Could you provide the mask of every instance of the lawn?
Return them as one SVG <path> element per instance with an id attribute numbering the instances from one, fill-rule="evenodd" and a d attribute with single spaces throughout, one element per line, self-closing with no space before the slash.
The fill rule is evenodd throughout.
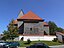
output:
<path id="1" fill-rule="evenodd" d="M 47 44 L 49 46 L 58 45 L 62 45 L 62 43 L 50 41 L 33 41 L 29 44 L 24 44 L 27 42 L 25 41 L 19 41 L 20 45 L 20 47 L 24 47 L 29 46 L 31 45 L 39 42 Z"/>

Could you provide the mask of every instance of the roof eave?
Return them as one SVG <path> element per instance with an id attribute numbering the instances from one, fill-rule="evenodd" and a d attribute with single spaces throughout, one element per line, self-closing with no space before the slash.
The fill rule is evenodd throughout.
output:
<path id="1" fill-rule="evenodd" d="M 35 21 L 33 20 L 38 21 L 45 21 L 41 19 L 16 19 L 19 21 L 29 20 L 32 21 L 30 20 Z"/>

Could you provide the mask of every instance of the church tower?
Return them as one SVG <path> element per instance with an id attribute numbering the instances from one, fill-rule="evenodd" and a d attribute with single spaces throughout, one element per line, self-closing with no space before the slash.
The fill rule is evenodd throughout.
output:
<path id="1" fill-rule="evenodd" d="M 22 17 L 24 14 L 23 10 L 21 9 L 18 15 L 18 19 L 21 15 Z"/>

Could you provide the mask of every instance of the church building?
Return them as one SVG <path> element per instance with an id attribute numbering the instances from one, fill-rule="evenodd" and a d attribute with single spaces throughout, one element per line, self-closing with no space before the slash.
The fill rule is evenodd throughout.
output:
<path id="1" fill-rule="evenodd" d="M 31 11 L 30 11 L 27 13 L 25 15 L 23 11 L 20 11 L 20 12 L 17 19 L 16 20 L 15 19 L 13 23 L 15 27 L 16 26 L 17 26 L 19 30 L 18 33 L 19 33 L 19 37 L 18 37 L 20 41 L 22 37 L 23 38 L 25 38 L 22 40 L 26 41 L 28 39 L 35 41 L 35 40 L 39 40 L 40 36 L 42 38 L 44 35 L 49 35 L 49 27 L 48 23 L 44 22 L 44 19 L 41 18 L 37 15 Z M 42 40 L 43 39 L 41 39 L 41 40 Z"/>

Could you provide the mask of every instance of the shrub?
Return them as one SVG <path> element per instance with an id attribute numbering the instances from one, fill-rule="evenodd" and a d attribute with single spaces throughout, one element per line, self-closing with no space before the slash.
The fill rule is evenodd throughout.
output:
<path id="1" fill-rule="evenodd" d="M 27 43 L 30 44 L 31 42 L 31 40 L 29 39 L 27 39 Z"/>
<path id="2" fill-rule="evenodd" d="M 23 41 L 24 37 L 23 38 L 22 36 L 21 41 Z"/>
<path id="3" fill-rule="evenodd" d="M 55 38 L 53 38 L 55 39 L 51 41 L 55 42 L 59 39 Z"/>

